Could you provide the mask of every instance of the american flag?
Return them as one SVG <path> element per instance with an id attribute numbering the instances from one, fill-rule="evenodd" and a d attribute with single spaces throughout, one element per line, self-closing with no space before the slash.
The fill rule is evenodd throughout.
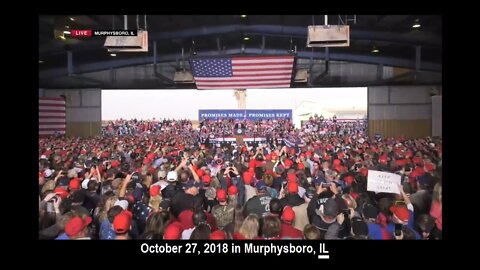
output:
<path id="1" fill-rule="evenodd" d="M 190 60 L 190 64 L 198 90 L 213 89 L 236 89 L 259 88 L 286 88 L 290 87 L 294 60 L 294 56 L 260 56 L 256 57 L 240 57 Z"/>
<path id="2" fill-rule="evenodd" d="M 60 98 L 52 97 L 39 97 L 39 136 L 45 136 L 52 135 L 57 133 L 61 134 L 65 134 L 66 130 L 66 103 L 65 98 L 59 97 Z"/>

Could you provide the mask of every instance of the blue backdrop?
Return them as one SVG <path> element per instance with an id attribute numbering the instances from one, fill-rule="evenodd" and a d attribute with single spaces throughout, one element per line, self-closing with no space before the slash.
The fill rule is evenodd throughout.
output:
<path id="1" fill-rule="evenodd" d="M 207 119 L 218 119 L 223 118 L 243 120 L 245 119 L 249 120 L 268 119 L 272 119 L 285 118 L 292 119 L 292 110 L 288 110 L 282 109 L 284 110 L 199 110 L 198 115 L 198 120 Z"/>

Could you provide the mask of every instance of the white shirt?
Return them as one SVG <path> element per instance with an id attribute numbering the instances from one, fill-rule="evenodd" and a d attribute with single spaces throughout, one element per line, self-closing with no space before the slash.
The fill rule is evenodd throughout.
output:
<path id="1" fill-rule="evenodd" d="M 189 240 L 193 231 L 195 228 L 196 227 L 192 227 L 194 228 L 186 229 L 182 232 L 182 236 L 181 239 L 184 240 Z"/>

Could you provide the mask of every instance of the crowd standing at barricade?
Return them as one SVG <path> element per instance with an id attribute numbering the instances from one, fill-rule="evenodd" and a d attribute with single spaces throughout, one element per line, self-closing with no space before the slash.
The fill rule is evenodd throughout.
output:
<path id="1" fill-rule="evenodd" d="M 110 122 L 102 129 L 102 136 L 89 138 L 65 137 L 39 138 L 39 239 L 166 239 L 376 239 L 381 240 L 442 239 L 442 142 L 440 138 L 384 138 L 365 135 L 366 127 L 362 121 L 345 122 L 314 116 L 297 128 L 287 119 L 244 121 L 247 136 L 267 137 L 265 143 L 212 145 L 208 139 L 220 136 L 233 136 L 236 119 L 201 120 L 197 129 L 187 120 L 119 120 Z M 367 192 L 368 170 L 396 173 L 401 176 L 400 194 Z"/>

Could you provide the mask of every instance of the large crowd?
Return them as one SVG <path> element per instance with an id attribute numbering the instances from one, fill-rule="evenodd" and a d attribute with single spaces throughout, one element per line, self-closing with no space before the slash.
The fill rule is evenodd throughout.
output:
<path id="1" fill-rule="evenodd" d="M 52 136 L 39 139 L 39 239 L 270 239 L 442 239 L 442 138 L 383 138 L 379 136 L 366 136 L 366 127 L 363 121 L 345 122 L 314 116 L 297 128 L 287 119 L 243 121 L 247 136 L 267 137 L 265 143 L 217 145 L 209 143 L 209 137 L 233 136 L 234 128 L 238 121 L 229 119 L 201 120 L 197 128 L 189 120 L 119 120 L 109 122 L 102 130 L 102 136 L 88 138 Z M 369 170 L 397 173 L 401 176 L 400 194 L 371 192 L 366 189 Z"/>

